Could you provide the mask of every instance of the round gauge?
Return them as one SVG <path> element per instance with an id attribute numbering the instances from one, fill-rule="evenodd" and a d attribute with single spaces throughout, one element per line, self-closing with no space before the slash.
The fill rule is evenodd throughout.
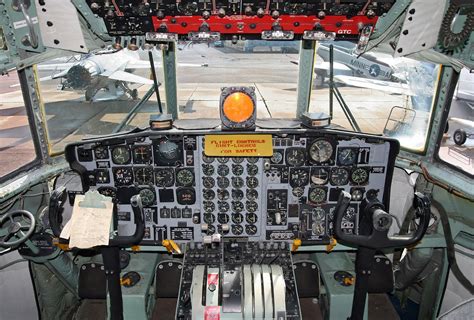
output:
<path id="1" fill-rule="evenodd" d="M 377 198 L 378 196 L 378 194 L 379 190 L 374 189 L 370 189 L 366 192 L 366 196 L 367 200 L 373 200 Z"/>
<path id="2" fill-rule="evenodd" d="M 354 221 L 355 219 L 356 213 L 356 209 L 353 207 L 348 207 L 344 215 L 343 214 L 343 219 L 349 221 Z"/>
<path id="3" fill-rule="evenodd" d="M 228 178 L 226 177 L 218 177 L 217 179 L 217 183 L 218 187 L 224 189 L 229 187 L 230 182 Z"/>
<path id="4" fill-rule="evenodd" d="M 94 154 L 96 159 L 108 159 L 109 157 L 108 151 L 107 147 L 103 146 L 99 146 L 94 149 Z"/>
<path id="5" fill-rule="evenodd" d="M 134 169 L 135 178 L 135 182 L 139 185 L 146 185 L 153 184 L 153 176 L 154 176 L 152 167 L 140 167 Z"/>
<path id="6" fill-rule="evenodd" d="M 115 147 L 112 151 L 112 161 L 116 164 L 125 164 L 130 163 L 131 157 L 129 148 L 125 146 L 117 146 L 119 147 Z"/>
<path id="7" fill-rule="evenodd" d="M 257 190 L 253 189 L 248 189 L 246 192 L 246 196 L 248 200 L 252 200 L 252 201 L 257 199 L 258 198 L 258 194 Z"/>
<path id="8" fill-rule="evenodd" d="M 244 184 L 244 180 L 240 177 L 232 177 L 232 184 L 233 188 L 238 188 L 236 189 L 242 188 Z"/>
<path id="9" fill-rule="evenodd" d="M 247 214 L 246 215 L 246 222 L 250 224 L 254 224 L 256 223 L 258 218 L 256 214 L 254 213 L 249 213 Z"/>
<path id="10" fill-rule="evenodd" d="M 217 160 L 219 163 L 224 164 L 228 162 L 229 160 L 229 158 L 227 157 L 218 157 Z"/>
<path id="11" fill-rule="evenodd" d="M 290 185 L 293 187 L 302 187 L 308 184 L 309 179 L 309 175 L 307 170 L 303 169 L 291 169 L 290 172 Z"/>
<path id="12" fill-rule="evenodd" d="M 351 174 L 351 181 L 355 184 L 360 185 L 364 184 L 368 182 L 369 174 L 367 169 L 363 168 L 357 168 L 353 170 Z"/>
<path id="13" fill-rule="evenodd" d="M 314 235 L 320 236 L 325 234 L 325 226 L 324 222 L 318 221 L 319 222 L 314 222 L 312 225 L 312 231 Z"/>
<path id="14" fill-rule="evenodd" d="M 137 164 L 146 164 L 151 163 L 152 156 L 151 153 L 151 147 L 147 145 L 142 145 L 138 146 L 134 146 L 132 154 L 133 154 L 133 162 Z"/>
<path id="15" fill-rule="evenodd" d="M 115 199 L 116 195 L 116 189 L 112 187 L 99 187 L 97 190 L 99 193 L 105 196 L 110 197 L 113 199 Z"/>
<path id="16" fill-rule="evenodd" d="M 348 183 L 349 177 L 349 173 L 347 169 L 339 167 L 336 167 L 331 170 L 330 177 L 330 181 L 332 185 L 344 185 Z"/>
<path id="17" fill-rule="evenodd" d="M 206 188 L 213 188 L 215 184 L 215 182 L 214 178 L 210 177 L 204 177 L 202 178 L 203 182 L 203 186 Z"/>
<path id="18" fill-rule="evenodd" d="M 224 213 L 219 213 L 217 219 L 220 224 L 226 224 L 228 223 L 230 219 L 228 214 Z"/>
<path id="19" fill-rule="evenodd" d="M 102 184 L 109 183 L 110 181 L 109 171 L 106 169 L 97 169 L 95 172 L 96 183 L 100 183 Z"/>
<path id="20" fill-rule="evenodd" d="M 241 157 L 233 157 L 232 160 L 234 163 L 241 163 L 243 162 L 245 158 Z"/>
<path id="21" fill-rule="evenodd" d="M 218 210 L 221 212 L 228 212 L 230 208 L 229 203 L 224 201 L 218 201 Z"/>
<path id="22" fill-rule="evenodd" d="M 313 203 L 320 203 L 325 201 L 326 199 L 327 194 L 325 189 L 323 188 L 312 188 L 314 189 L 310 189 L 308 196 L 309 201 L 310 201 Z"/>
<path id="23" fill-rule="evenodd" d="M 258 172 L 258 166 L 253 164 L 248 164 L 247 167 L 247 172 L 249 176 L 255 176 Z"/>
<path id="24" fill-rule="evenodd" d="M 351 199 L 354 201 L 361 201 L 363 197 L 364 191 L 363 189 L 359 189 L 355 188 L 351 190 Z"/>
<path id="25" fill-rule="evenodd" d="M 227 176 L 229 173 L 229 167 L 226 165 L 219 165 L 217 169 L 217 174 L 220 176 Z"/>
<path id="26" fill-rule="evenodd" d="M 319 208 L 314 208 L 312 211 L 312 216 L 313 220 L 322 221 L 320 220 L 325 220 L 325 216 L 326 214 L 324 210 L 325 209 Z"/>
<path id="27" fill-rule="evenodd" d="M 215 158 L 214 157 L 210 157 L 206 156 L 203 152 L 202 157 L 203 162 L 208 163 L 208 164 L 213 162 Z"/>
<path id="28" fill-rule="evenodd" d="M 313 141 L 309 149 L 309 154 L 311 159 L 316 162 L 321 163 L 329 161 L 331 159 L 333 152 L 333 148 L 332 144 L 328 141 L 324 139 L 320 139 Z"/>
<path id="29" fill-rule="evenodd" d="M 257 202 L 253 201 L 246 201 L 246 210 L 249 212 L 253 212 L 257 211 L 258 207 L 258 206 Z"/>
<path id="30" fill-rule="evenodd" d="M 243 215 L 240 213 L 236 213 L 232 214 L 232 222 L 236 224 L 241 224 L 243 221 Z"/>
<path id="31" fill-rule="evenodd" d="M 190 186 L 193 184 L 194 180 L 194 174 L 191 169 L 180 169 L 180 170 L 176 172 L 176 183 L 182 186 Z"/>
<path id="32" fill-rule="evenodd" d="M 215 197 L 215 192 L 211 189 L 204 189 L 203 192 L 203 197 L 204 199 L 209 201 L 214 199 Z"/>
<path id="33" fill-rule="evenodd" d="M 213 175 L 215 171 L 214 166 L 213 166 L 209 164 L 203 164 L 202 166 L 202 170 L 203 174 L 208 176 Z"/>
<path id="34" fill-rule="evenodd" d="M 243 211 L 244 207 L 244 204 L 242 202 L 238 201 L 232 201 L 232 211 L 234 212 L 238 212 L 236 213 Z"/>
<path id="35" fill-rule="evenodd" d="M 255 177 L 247 177 L 247 179 L 246 183 L 248 188 L 254 188 L 258 187 L 258 185 L 259 183 L 257 178 Z"/>
<path id="36" fill-rule="evenodd" d="M 203 210 L 208 213 L 210 213 L 214 211 L 215 211 L 215 204 L 211 201 L 204 201 L 203 204 Z"/>
<path id="37" fill-rule="evenodd" d="M 304 165 L 306 158 L 305 149 L 301 148 L 288 148 L 286 152 L 286 163 L 291 166 L 300 166 Z"/>
<path id="38" fill-rule="evenodd" d="M 355 163 L 357 159 L 357 153 L 356 149 L 352 148 L 339 148 L 338 150 L 338 154 L 337 159 L 339 164 L 342 165 L 347 166 L 351 165 Z"/>
<path id="39" fill-rule="evenodd" d="M 212 224 L 214 223 L 216 219 L 214 215 L 210 213 L 205 213 L 203 217 L 203 221 L 208 224 Z"/>
<path id="40" fill-rule="evenodd" d="M 155 182 L 158 187 L 170 187 L 174 185 L 174 173 L 173 169 L 169 168 L 165 168 L 167 169 L 158 169 L 155 173 Z"/>
<path id="41" fill-rule="evenodd" d="M 227 190 L 223 189 L 219 189 L 218 191 L 217 189 L 217 196 L 219 200 L 224 200 L 224 201 L 229 199 L 229 192 Z"/>
<path id="42" fill-rule="evenodd" d="M 119 186 L 124 186 L 129 185 L 133 183 L 133 172 L 132 168 L 122 167 L 124 168 L 119 167 L 113 169 L 114 179 L 116 185 Z"/>
<path id="43" fill-rule="evenodd" d="M 256 234 L 257 232 L 257 226 L 253 225 L 246 225 L 245 229 L 247 234 L 251 236 Z"/>
<path id="44" fill-rule="evenodd" d="M 237 224 L 233 224 L 235 225 L 232 225 L 231 230 L 234 235 L 238 235 L 237 236 L 242 234 L 244 229 L 243 230 L 243 226 Z"/>
<path id="45" fill-rule="evenodd" d="M 329 173 L 327 169 L 323 168 L 314 168 L 312 169 L 311 178 L 311 183 L 318 185 L 323 185 L 327 183 L 329 178 Z"/>
<path id="46" fill-rule="evenodd" d="M 155 193 L 150 189 L 146 188 L 142 189 L 141 189 L 139 193 L 143 206 L 148 207 L 146 206 L 150 206 L 154 204 L 156 199 Z"/>
<path id="47" fill-rule="evenodd" d="M 219 234 L 224 235 L 229 233 L 229 230 L 228 225 L 224 230 L 224 228 L 220 223 L 217 227 L 217 230 Z"/>
<path id="48" fill-rule="evenodd" d="M 243 174 L 244 170 L 243 166 L 239 164 L 233 164 L 232 167 L 232 173 L 237 176 L 239 176 Z"/>
<path id="49" fill-rule="evenodd" d="M 253 164 L 258 162 L 259 158 L 257 157 L 248 157 L 247 160 L 248 163 L 252 163 Z"/>
<path id="50" fill-rule="evenodd" d="M 208 225 L 208 227 L 206 233 L 207 235 L 211 235 L 215 234 L 216 230 L 215 226 L 213 225 Z"/>
<path id="51" fill-rule="evenodd" d="M 282 162 L 283 158 L 283 156 L 282 151 L 274 151 L 273 155 L 270 160 L 272 163 L 276 164 L 280 164 Z"/>
<path id="52" fill-rule="evenodd" d="M 179 148 L 177 144 L 168 140 L 161 140 L 159 144 L 158 149 L 158 153 L 163 157 L 168 160 L 174 160 L 178 158 L 178 150 Z"/>
<path id="53" fill-rule="evenodd" d="M 292 193 L 294 197 L 299 198 L 303 196 L 304 192 L 304 188 L 298 187 L 294 188 L 293 187 Z"/>
<path id="54" fill-rule="evenodd" d="M 243 199 L 244 195 L 243 191 L 239 189 L 233 189 L 232 192 L 232 199 L 236 201 L 239 201 Z"/>

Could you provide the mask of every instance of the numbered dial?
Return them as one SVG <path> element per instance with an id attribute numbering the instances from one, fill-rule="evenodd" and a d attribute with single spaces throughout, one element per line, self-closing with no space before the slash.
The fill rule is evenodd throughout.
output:
<path id="1" fill-rule="evenodd" d="M 154 175 L 152 167 L 138 167 L 140 168 L 135 168 L 135 182 L 139 185 L 146 185 L 153 184 L 153 179 Z"/>
<path id="2" fill-rule="evenodd" d="M 340 148 L 339 147 L 337 160 L 340 165 L 349 166 L 354 164 L 357 160 L 357 149 L 351 148 Z"/>
<path id="3" fill-rule="evenodd" d="M 234 235 L 238 235 L 237 236 L 242 234 L 244 230 L 243 226 L 238 224 L 234 224 L 233 226 L 232 224 L 231 230 Z"/>
<path id="4" fill-rule="evenodd" d="M 238 189 L 233 189 L 232 192 L 232 199 L 235 201 L 240 201 L 244 198 L 244 194 L 242 190 Z"/>
<path id="5" fill-rule="evenodd" d="M 218 157 L 217 160 L 219 163 L 224 164 L 228 162 L 229 160 L 229 158 L 225 157 Z"/>
<path id="6" fill-rule="evenodd" d="M 99 146 L 94 149 L 95 158 L 98 159 L 108 159 L 109 157 L 108 151 L 107 147 L 101 146 Z"/>
<path id="7" fill-rule="evenodd" d="M 311 183 L 315 184 L 316 185 L 323 185 L 327 183 L 329 179 L 329 173 L 327 169 L 325 168 L 314 168 L 312 169 L 311 178 Z"/>
<path id="8" fill-rule="evenodd" d="M 204 199 L 209 201 L 214 199 L 215 197 L 215 192 L 211 189 L 204 189 L 203 192 L 203 197 Z"/>
<path id="9" fill-rule="evenodd" d="M 348 184 L 349 179 L 349 174 L 348 170 L 344 168 L 336 167 L 331 170 L 330 177 L 330 181 L 332 185 L 338 185 L 336 186 Z"/>
<path id="10" fill-rule="evenodd" d="M 236 224 L 241 224 L 243 222 L 243 218 L 244 219 L 242 214 L 240 213 L 234 213 L 233 215 L 232 213 L 232 218 L 231 218 L 233 223 Z"/>
<path id="11" fill-rule="evenodd" d="M 137 164 L 146 164 L 151 163 L 152 157 L 152 153 L 151 148 L 152 147 L 143 145 L 141 146 L 137 146 L 133 148 L 133 162 Z"/>
<path id="12" fill-rule="evenodd" d="M 353 170 L 351 174 L 351 179 L 352 183 L 358 185 L 362 185 L 367 183 L 369 178 L 369 173 L 367 169 L 363 168 L 357 168 Z"/>
<path id="13" fill-rule="evenodd" d="M 228 188 L 230 183 L 228 178 L 226 177 L 218 177 L 217 179 L 217 183 L 218 187 L 224 189 Z"/>
<path id="14" fill-rule="evenodd" d="M 249 212 L 254 212 L 258 210 L 258 206 L 257 202 L 253 201 L 247 201 L 246 204 L 246 210 Z"/>
<path id="15" fill-rule="evenodd" d="M 165 169 L 160 169 L 155 172 L 155 182 L 158 187 L 170 187 L 174 185 L 174 173 L 173 169 L 169 168 Z"/>
<path id="16" fill-rule="evenodd" d="M 139 193 L 143 206 L 150 206 L 154 204 L 155 204 L 156 197 L 154 192 L 150 189 L 146 188 L 145 189 L 141 189 Z"/>
<path id="17" fill-rule="evenodd" d="M 115 184 L 118 186 L 124 186 L 129 185 L 133 183 L 133 172 L 132 168 L 114 168 L 113 171 Z"/>
<path id="18" fill-rule="evenodd" d="M 219 201 L 218 204 L 218 210 L 221 212 L 228 212 L 230 208 L 230 206 L 228 202 L 223 201 Z"/>
<path id="19" fill-rule="evenodd" d="M 219 223 L 222 224 L 226 224 L 228 223 L 230 219 L 228 214 L 223 213 L 219 213 L 217 218 Z"/>
<path id="20" fill-rule="evenodd" d="M 242 175 L 244 171 L 244 167 L 242 165 L 238 164 L 233 164 L 232 167 L 232 173 L 237 176 L 241 176 Z"/>
<path id="21" fill-rule="evenodd" d="M 308 184 L 309 178 L 308 170 L 304 169 L 293 169 L 291 170 L 290 171 L 290 185 L 293 187 L 302 187 Z"/>
<path id="22" fill-rule="evenodd" d="M 110 197 L 113 199 L 115 199 L 116 195 L 116 189 L 112 187 L 99 187 L 97 191 L 101 194 L 105 196 Z"/>
<path id="23" fill-rule="evenodd" d="M 214 178 L 210 177 L 203 177 L 203 186 L 206 188 L 213 188 L 215 184 L 215 182 Z"/>
<path id="24" fill-rule="evenodd" d="M 326 214 L 324 210 L 325 209 L 319 208 L 314 208 L 312 211 L 312 216 L 313 220 L 318 221 L 325 220 Z"/>
<path id="25" fill-rule="evenodd" d="M 214 157 L 210 157 L 206 156 L 203 152 L 202 157 L 203 162 L 207 163 L 208 164 L 212 163 L 212 161 L 213 163 L 215 158 Z"/>
<path id="26" fill-rule="evenodd" d="M 247 162 L 250 163 L 257 163 L 259 159 L 258 157 L 249 157 L 248 159 L 247 157 Z"/>
<path id="27" fill-rule="evenodd" d="M 257 188 L 259 183 L 258 184 L 258 179 L 255 177 L 247 177 L 247 179 L 246 184 L 248 188 Z"/>
<path id="28" fill-rule="evenodd" d="M 258 218 L 256 214 L 254 213 L 248 213 L 246 216 L 246 222 L 250 224 L 254 224 L 256 223 Z"/>
<path id="29" fill-rule="evenodd" d="M 274 151 L 273 155 L 270 160 L 273 164 L 281 164 L 283 160 L 283 155 L 282 151 L 281 151 L 277 150 L 279 151 Z"/>
<path id="30" fill-rule="evenodd" d="M 214 225 L 210 224 L 211 225 L 208 225 L 206 233 L 208 235 L 212 235 L 216 233 L 216 227 Z"/>
<path id="31" fill-rule="evenodd" d="M 291 166 L 303 166 L 306 160 L 306 150 L 303 148 L 289 148 L 287 149 L 286 158 L 286 163 Z"/>
<path id="32" fill-rule="evenodd" d="M 229 199 L 229 192 L 227 190 L 223 189 L 219 189 L 218 191 L 217 189 L 217 195 L 218 199 L 224 201 Z"/>
<path id="33" fill-rule="evenodd" d="M 321 203 L 325 201 L 327 196 L 327 194 L 326 189 L 322 188 L 312 188 L 314 189 L 310 189 L 308 196 L 309 201 L 310 201 L 313 203 Z"/>
<path id="34" fill-rule="evenodd" d="M 235 157 L 231 159 L 233 160 L 232 161 L 235 163 L 241 163 L 246 159 L 242 157 Z"/>
<path id="35" fill-rule="evenodd" d="M 229 173 L 229 167 L 226 165 L 219 165 L 217 169 L 217 171 L 218 175 L 223 177 L 228 175 Z"/>
<path id="36" fill-rule="evenodd" d="M 311 145 L 309 149 L 309 154 L 311 159 L 316 162 L 319 163 L 327 162 L 331 159 L 333 152 L 333 148 L 332 144 L 328 141 L 324 139 L 319 139 L 314 141 Z"/>
<path id="37" fill-rule="evenodd" d="M 245 229 L 247 234 L 248 235 L 252 236 L 256 234 L 257 232 L 257 227 L 256 225 L 248 224 L 250 225 L 246 225 Z"/>
<path id="38" fill-rule="evenodd" d="M 119 147 L 115 147 L 112 151 L 112 161 L 116 164 L 126 164 L 130 163 L 131 157 L 129 148 L 125 146 L 117 146 Z"/>
<path id="39" fill-rule="evenodd" d="M 161 140 L 158 146 L 158 154 L 160 157 L 164 157 L 168 162 L 171 160 L 178 160 L 179 151 L 179 146 L 175 143 L 167 140 L 163 140 L 162 142 Z"/>
<path id="40" fill-rule="evenodd" d="M 239 189 L 243 187 L 244 185 L 244 180 L 240 177 L 232 177 L 232 184 L 233 188 Z"/>
<path id="41" fill-rule="evenodd" d="M 204 175 L 210 176 L 214 174 L 215 170 L 213 165 L 207 164 L 203 164 L 202 167 L 202 171 Z"/>
<path id="42" fill-rule="evenodd" d="M 244 207 L 244 204 L 242 202 L 238 201 L 232 201 L 232 211 L 235 212 L 239 212 L 243 211 Z"/>
<path id="43" fill-rule="evenodd" d="M 258 191 L 254 189 L 248 189 L 246 192 L 246 196 L 248 200 L 253 200 L 251 201 L 258 199 Z"/>
<path id="44" fill-rule="evenodd" d="M 351 190 L 351 199 L 354 201 L 361 201 L 363 198 L 364 193 L 364 189 L 356 188 L 355 188 Z"/>
<path id="45" fill-rule="evenodd" d="M 258 171 L 258 166 L 254 164 L 248 164 L 247 167 L 247 172 L 249 176 L 253 176 L 257 175 Z"/>
<path id="46" fill-rule="evenodd" d="M 194 181 L 194 174 L 192 170 L 190 169 L 182 169 L 176 172 L 176 181 L 178 185 L 183 186 L 192 186 Z"/>
<path id="47" fill-rule="evenodd" d="M 205 215 L 204 213 L 203 221 L 208 224 L 212 224 L 214 223 L 216 219 L 214 215 L 210 213 L 206 213 Z"/>

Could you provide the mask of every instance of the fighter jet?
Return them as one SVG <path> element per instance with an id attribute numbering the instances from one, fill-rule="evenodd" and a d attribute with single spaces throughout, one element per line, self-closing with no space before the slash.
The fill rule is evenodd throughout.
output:
<path id="1" fill-rule="evenodd" d="M 81 56 L 72 57 L 72 61 L 47 63 L 38 65 L 38 71 L 51 71 L 53 74 L 40 78 L 40 81 L 46 81 L 56 79 L 62 79 L 58 87 L 61 90 L 72 90 L 84 92 L 86 101 L 101 100 L 114 100 L 126 96 L 136 100 L 138 95 L 137 90 L 129 87 L 130 84 L 142 85 L 153 85 L 153 80 L 134 74 L 133 71 L 139 69 L 150 69 L 150 65 L 149 61 L 141 59 L 141 56 L 147 56 L 145 51 L 141 49 L 135 50 L 130 50 L 126 48 L 118 50 L 112 48 L 105 50 Z M 204 67 L 208 64 L 193 64 L 179 63 L 178 66 L 199 67 Z M 96 95 L 103 89 L 108 93 L 96 99 Z M 154 51 L 154 56 L 158 56 L 156 49 L 150 49 Z M 155 63 L 155 67 L 159 67 L 159 63 Z M 155 58 L 155 61 L 160 60 Z"/>

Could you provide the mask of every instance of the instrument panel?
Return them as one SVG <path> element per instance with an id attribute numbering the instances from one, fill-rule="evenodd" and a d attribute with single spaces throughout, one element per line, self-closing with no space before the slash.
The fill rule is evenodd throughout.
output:
<path id="1" fill-rule="evenodd" d="M 211 157 L 206 155 L 205 140 L 209 132 L 189 131 L 157 132 L 147 131 L 68 145 L 66 149 L 66 157 L 73 169 L 81 175 L 85 191 L 92 188 L 104 195 L 112 197 L 116 204 L 119 235 L 129 235 L 135 232 L 130 200 L 133 195 L 140 194 L 144 208 L 146 224 L 145 236 L 142 244 L 159 245 L 163 239 L 171 239 L 178 242 L 201 241 L 211 241 L 217 233 L 223 237 L 246 238 L 250 241 L 272 240 L 277 241 L 290 241 L 296 238 L 316 244 L 327 244 L 333 232 L 334 210 L 339 194 L 343 190 L 351 193 L 352 201 L 344 216 L 341 227 L 346 233 L 358 233 L 359 203 L 366 197 L 375 197 L 387 206 L 395 158 L 399 148 L 398 141 L 379 137 L 326 130 L 322 131 L 300 129 L 296 130 L 253 132 L 247 134 L 257 137 L 260 133 L 271 134 L 273 153 L 272 157 Z M 227 134 L 222 132 L 212 132 L 212 134 Z"/>

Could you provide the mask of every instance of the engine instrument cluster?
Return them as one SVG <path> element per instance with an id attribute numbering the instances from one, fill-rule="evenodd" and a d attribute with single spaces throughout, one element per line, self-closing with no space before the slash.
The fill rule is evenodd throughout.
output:
<path id="1" fill-rule="evenodd" d="M 179 242 L 200 241 L 210 242 L 218 233 L 221 237 L 246 238 L 251 241 L 290 241 L 297 238 L 317 244 L 327 243 L 333 231 L 334 210 L 339 193 L 343 190 L 351 193 L 352 201 L 344 216 L 341 227 L 346 233 L 358 233 L 359 203 L 366 197 L 377 198 L 388 206 L 389 192 L 395 157 L 398 152 L 398 142 L 386 138 L 331 131 L 315 131 L 299 129 L 291 131 L 271 131 L 248 133 L 248 137 L 257 137 L 261 134 L 270 134 L 273 155 L 266 157 L 247 156 L 231 157 L 211 157 L 206 155 L 205 140 L 209 133 L 196 131 L 167 133 L 147 132 L 137 133 L 69 145 L 66 149 L 66 156 L 73 169 L 81 174 L 84 190 L 95 189 L 102 194 L 113 198 L 116 203 L 119 235 L 131 235 L 134 231 L 133 217 L 130 202 L 131 195 L 140 194 L 145 210 L 146 229 L 143 244 L 160 244 L 163 239 L 171 239 Z"/>

